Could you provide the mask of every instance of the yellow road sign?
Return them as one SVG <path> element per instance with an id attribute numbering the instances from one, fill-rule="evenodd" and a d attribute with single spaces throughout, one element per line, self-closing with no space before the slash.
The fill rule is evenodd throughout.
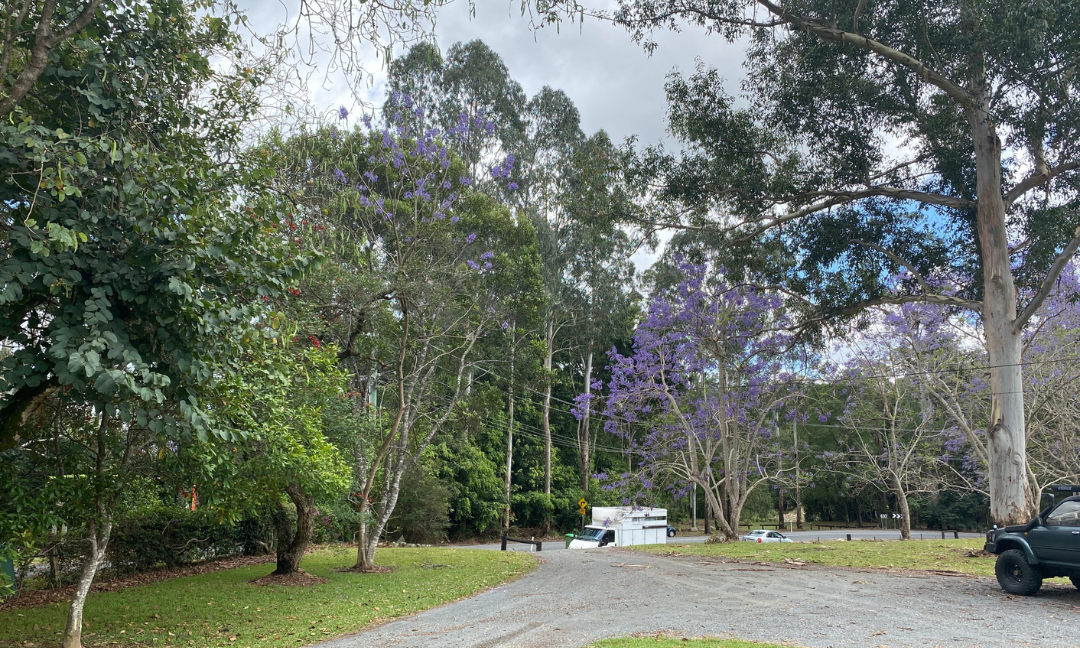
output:
<path id="1" fill-rule="evenodd" d="M 584 498 L 580 498 L 582 499 L 579 499 L 578 504 L 581 509 L 584 509 L 588 504 L 588 503 Z"/>
<path id="2" fill-rule="evenodd" d="M 585 515 L 586 511 L 587 510 L 583 507 L 579 509 L 581 515 Z"/>

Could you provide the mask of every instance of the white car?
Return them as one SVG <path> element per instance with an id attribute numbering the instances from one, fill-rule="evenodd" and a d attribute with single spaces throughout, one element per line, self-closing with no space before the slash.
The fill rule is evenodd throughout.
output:
<path id="1" fill-rule="evenodd" d="M 754 530 L 741 537 L 742 541 L 762 543 L 783 542 L 790 543 L 795 541 L 786 537 L 777 531 L 759 530 Z"/>

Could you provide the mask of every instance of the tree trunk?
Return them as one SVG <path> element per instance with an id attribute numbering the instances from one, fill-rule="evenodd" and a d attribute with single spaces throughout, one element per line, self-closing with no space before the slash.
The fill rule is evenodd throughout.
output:
<path id="1" fill-rule="evenodd" d="M 364 571 L 371 569 L 374 564 L 374 552 L 369 552 L 367 539 L 369 534 L 370 501 L 365 497 L 362 497 L 360 503 L 360 520 L 358 534 L 357 561 L 353 569 Z"/>
<path id="2" fill-rule="evenodd" d="M 88 534 L 90 542 L 90 552 L 72 596 L 66 627 L 62 642 L 62 648 L 81 648 L 81 636 L 83 612 L 86 598 L 95 576 L 104 558 L 112 530 L 113 524 L 111 514 L 101 515 L 102 520 L 92 520 L 88 522 Z"/>
<path id="3" fill-rule="evenodd" d="M 586 399 L 586 406 L 579 429 L 578 441 L 579 459 L 580 486 L 583 493 L 587 493 L 589 489 L 590 475 L 590 422 L 591 402 Z M 593 361 L 593 353 L 591 345 L 587 356 L 584 377 L 586 395 L 591 397 L 591 377 Z"/>
<path id="4" fill-rule="evenodd" d="M 300 571 L 300 564 L 312 537 L 314 524 L 314 509 L 312 499 L 308 496 L 295 484 L 289 484 L 285 490 L 296 509 L 296 526 L 295 533 L 289 534 L 290 526 L 284 508 L 279 509 L 277 517 L 277 565 L 273 575 L 287 575 L 294 574 Z M 291 539 L 286 544 L 286 537 L 291 535 Z"/>
<path id="5" fill-rule="evenodd" d="M 1025 521 L 1032 512 L 1032 498 L 1027 480 L 1024 405 L 1021 360 L 1022 351 L 1021 336 L 1013 328 L 1016 317 L 1016 293 L 1009 252 L 1004 199 L 1001 190 L 1001 143 L 989 114 L 989 96 L 984 74 L 979 70 L 973 76 L 972 88 L 977 89 L 976 99 L 968 111 L 976 158 L 978 204 L 976 217 L 983 269 L 983 324 L 990 367 L 991 409 L 989 428 L 989 490 L 992 520 L 999 525 L 1015 524 Z"/>
<path id="6" fill-rule="evenodd" d="M 898 480 L 894 478 L 892 486 L 892 490 L 897 503 L 898 512 L 901 517 L 900 522 L 901 540 L 911 540 L 910 510 L 906 493 L 900 484 Z"/>
<path id="7" fill-rule="evenodd" d="M 778 487 L 777 491 L 778 493 L 778 517 L 779 529 L 783 529 L 785 525 L 785 512 L 784 491 Z"/>

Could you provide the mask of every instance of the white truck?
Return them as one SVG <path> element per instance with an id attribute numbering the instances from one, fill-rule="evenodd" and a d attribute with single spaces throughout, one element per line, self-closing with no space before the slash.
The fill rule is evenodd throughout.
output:
<path id="1" fill-rule="evenodd" d="M 570 549 L 639 545 L 648 544 L 667 544 L 667 510 L 662 508 L 626 506 L 628 507 L 593 507 L 592 512 L 592 523 L 585 526 L 583 532 L 576 534 L 566 547 Z"/>

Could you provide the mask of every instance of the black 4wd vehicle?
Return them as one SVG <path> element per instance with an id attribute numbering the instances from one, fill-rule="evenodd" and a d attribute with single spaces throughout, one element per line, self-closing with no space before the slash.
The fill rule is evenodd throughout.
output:
<path id="1" fill-rule="evenodd" d="M 1045 577 L 1069 577 L 1075 587 L 1080 588 L 1080 496 L 1071 496 L 1056 504 L 1053 495 L 1043 495 L 1050 499 L 1050 505 L 1034 519 L 1025 525 L 1017 525 L 991 529 L 986 536 L 985 550 L 998 555 L 995 570 L 998 582 L 1006 592 L 1027 596 L 1035 594 L 1040 588 Z M 1080 494 L 1080 485 L 1054 486 L 1054 491 Z"/>

